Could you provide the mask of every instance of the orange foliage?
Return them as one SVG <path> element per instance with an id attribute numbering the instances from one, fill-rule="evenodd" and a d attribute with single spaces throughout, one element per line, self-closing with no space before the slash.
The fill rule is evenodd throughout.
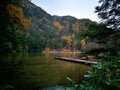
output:
<path id="1" fill-rule="evenodd" d="M 19 20 L 21 20 L 22 17 L 23 19 L 23 13 L 22 8 L 17 7 L 12 4 L 8 4 L 7 9 L 7 11 L 10 17 L 14 20 L 15 18 Z M 16 19 L 17 24 L 18 22 L 22 22 L 21 21 L 17 21 Z"/>
<path id="2" fill-rule="evenodd" d="M 59 22 L 55 21 L 54 23 L 53 21 L 54 26 L 58 28 L 59 30 L 63 30 L 64 28 Z"/>
<path id="3" fill-rule="evenodd" d="M 85 48 L 87 44 L 85 39 L 83 39 L 82 41 L 81 39 L 81 44 L 83 48 Z"/>
<path id="4" fill-rule="evenodd" d="M 23 24 L 24 28 L 27 29 L 32 20 L 31 18 L 27 19 L 23 19 L 22 23 L 23 21 Z"/>
<path id="5" fill-rule="evenodd" d="M 80 31 L 79 30 L 79 23 L 77 21 L 76 23 L 72 25 L 72 29 L 76 32 Z"/>
<path id="6" fill-rule="evenodd" d="M 31 17 L 30 19 L 25 18 L 23 12 L 22 8 L 16 6 L 12 4 L 8 4 L 7 7 L 7 11 L 10 18 L 11 22 L 13 22 L 24 27 L 26 30 L 31 21 Z"/>
<path id="7" fill-rule="evenodd" d="M 67 44 L 68 49 L 72 44 L 72 38 L 69 34 L 66 38 Z"/>

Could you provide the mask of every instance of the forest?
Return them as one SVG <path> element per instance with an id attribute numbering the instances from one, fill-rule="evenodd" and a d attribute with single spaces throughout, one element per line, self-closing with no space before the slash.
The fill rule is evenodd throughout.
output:
<path id="1" fill-rule="evenodd" d="M 73 49 L 83 52 L 78 56 L 84 57 L 82 56 L 90 55 L 95 57 L 99 63 L 94 65 L 91 65 L 91 70 L 86 72 L 77 84 L 75 87 L 74 80 L 68 77 L 66 78 L 73 84 L 69 87 L 66 87 L 65 90 L 109 90 L 107 89 L 115 90 L 119 90 L 120 88 L 120 1 L 118 0 L 99 0 L 100 6 L 96 6 L 95 11 L 101 20 L 99 23 L 88 19 L 78 19 L 74 17 L 70 16 L 53 16 L 49 14 L 41 8 L 35 5 L 29 0 L 1 0 L 0 3 L 0 54 L 1 58 L 0 63 L 0 90 L 19 90 L 20 85 L 16 86 L 14 86 L 16 82 L 13 78 L 17 71 L 20 73 L 24 66 L 22 60 L 22 64 L 21 61 L 20 61 L 16 63 L 10 63 L 10 61 L 6 62 L 2 57 L 6 56 L 10 54 L 25 53 L 23 54 L 36 53 L 41 53 L 47 48 L 52 51 L 53 50 L 67 50 L 65 49 L 72 51 Z M 37 89 L 32 88 L 28 90 L 39 90 Z M 11 81 L 13 80 L 14 82 Z"/>

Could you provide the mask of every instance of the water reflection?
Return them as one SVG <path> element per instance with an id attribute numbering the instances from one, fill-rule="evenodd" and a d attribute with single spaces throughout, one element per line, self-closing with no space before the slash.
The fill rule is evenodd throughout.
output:
<path id="1" fill-rule="evenodd" d="M 20 77 L 15 78 L 14 82 L 17 89 L 18 90 L 22 90 L 20 89 L 27 90 L 37 90 L 41 88 L 57 85 L 61 85 L 65 86 L 70 85 L 70 83 L 66 78 L 66 77 L 70 77 L 77 83 L 78 83 L 83 74 L 90 69 L 90 66 L 85 65 L 78 63 L 68 62 L 54 59 L 55 55 L 56 54 L 36 54 L 26 55 L 20 54 L 18 55 L 13 55 L 7 56 L 2 59 L 6 60 L 5 59 L 11 63 L 15 62 L 16 61 L 22 61 L 22 64 L 24 68 L 23 72 L 18 75 Z"/>

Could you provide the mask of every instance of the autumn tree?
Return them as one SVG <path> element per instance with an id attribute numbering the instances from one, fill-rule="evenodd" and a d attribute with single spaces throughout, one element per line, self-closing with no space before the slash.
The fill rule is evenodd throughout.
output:
<path id="1" fill-rule="evenodd" d="M 72 29 L 76 32 L 80 31 L 79 30 L 79 23 L 77 22 L 72 25 Z"/>
<path id="2" fill-rule="evenodd" d="M 68 36 L 66 36 L 67 45 L 66 45 L 69 49 L 71 47 L 72 43 L 72 38 L 69 34 Z"/>
<path id="3" fill-rule="evenodd" d="M 0 47 L 0 52 L 6 52 L 19 51 L 23 50 L 23 49 L 25 46 L 25 39 L 26 35 L 25 34 L 27 31 L 27 29 L 31 20 L 30 18 L 25 18 L 23 11 L 21 7 L 22 0 L 4 0 L 0 1 L 0 44 L 1 42 Z"/>
<path id="4" fill-rule="evenodd" d="M 87 44 L 85 39 L 82 39 L 80 42 L 83 49 L 85 49 Z"/>
<path id="5" fill-rule="evenodd" d="M 59 22 L 55 21 L 53 23 L 55 27 L 56 27 L 60 30 L 63 30 L 64 28 Z"/>

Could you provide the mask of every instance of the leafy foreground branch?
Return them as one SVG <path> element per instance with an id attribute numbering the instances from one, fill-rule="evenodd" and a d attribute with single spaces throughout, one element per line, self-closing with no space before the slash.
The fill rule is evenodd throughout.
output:
<path id="1" fill-rule="evenodd" d="M 92 71 L 88 71 L 84 76 L 84 78 L 78 86 L 74 88 L 68 88 L 65 90 L 109 90 L 107 89 L 114 90 L 112 89 L 116 90 L 120 90 L 120 76 L 119 78 L 120 74 L 120 61 L 115 59 L 108 62 L 101 62 L 96 65 L 93 65 L 92 67 Z"/>

